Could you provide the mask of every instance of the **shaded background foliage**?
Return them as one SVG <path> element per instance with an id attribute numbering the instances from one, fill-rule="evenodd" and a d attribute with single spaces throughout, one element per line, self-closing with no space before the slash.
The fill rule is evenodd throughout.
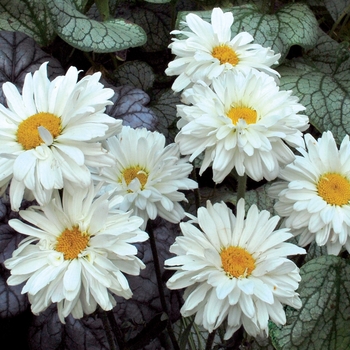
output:
<path id="1" fill-rule="evenodd" d="M 282 55 L 277 69 L 281 75 L 281 89 L 293 90 L 307 110 L 311 125 L 310 131 L 316 136 L 326 130 L 331 130 L 339 142 L 349 132 L 350 98 L 350 55 L 349 51 L 350 31 L 350 7 L 347 0 L 269 1 L 260 0 L 223 2 L 213 0 L 149 1 L 127 0 L 93 0 L 0 0 L 0 85 L 9 80 L 21 90 L 25 75 L 38 69 L 43 62 L 49 61 L 48 70 L 50 79 L 62 74 L 72 65 L 82 70 L 81 76 L 101 70 L 103 83 L 114 90 L 113 105 L 107 107 L 107 113 L 133 127 L 144 127 L 162 132 L 170 144 L 176 135 L 176 104 L 180 104 L 180 96 L 170 89 L 173 79 L 164 75 L 164 70 L 173 58 L 167 47 L 171 40 L 170 31 L 175 27 L 183 29 L 181 21 L 188 12 L 197 11 L 205 19 L 210 20 L 210 10 L 216 5 L 233 12 L 235 20 L 232 32 L 248 31 L 255 37 L 255 41 L 264 46 L 270 46 Z M 271 324 L 271 340 L 243 338 L 243 332 L 237 332 L 225 348 L 260 349 L 348 349 L 350 345 L 350 309 L 350 273 L 347 256 L 327 258 L 325 250 L 313 244 L 309 248 L 301 269 L 305 283 L 300 285 L 300 294 L 305 306 L 300 313 L 287 308 L 288 325 L 280 328 Z M 8 198 L 4 196 L 0 202 L 0 336 L 1 348 L 16 349 L 109 349 L 99 311 L 78 321 L 68 316 L 65 324 L 60 324 L 54 305 L 38 316 L 31 315 L 26 294 L 21 296 L 21 286 L 11 287 L 5 283 L 9 272 L 2 266 L 23 237 L 10 228 L 7 223 L 9 219 L 19 215 L 10 211 Z M 110 322 L 116 329 L 126 349 L 172 349 L 165 330 L 164 315 L 160 303 L 149 241 L 137 245 L 140 257 L 147 266 L 140 277 L 128 276 L 134 296 L 128 302 L 118 297 Z M 198 179 L 201 189 L 201 204 L 208 198 L 215 202 L 223 200 L 234 208 L 236 180 L 231 176 L 218 186 L 212 184 L 210 168 Z M 179 227 L 158 218 L 153 224 L 161 263 L 170 256 L 169 247 L 179 233 Z M 249 181 L 246 195 L 247 207 L 253 203 L 273 213 L 273 200 L 266 195 L 269 184 Z M 190 332 L 191 321 L 182 321 L 176 329 L 182 348 L 201 349 L 207 334 L 199 329 L 196 337 Z M 165 290 L 172 321 L 177 322 L 182 301 L 181 292 Z M 194 195 L 188 192 L 186 210 L 195 213 Z M 171 272 L 162 270 L 164 283 L 169 277 Z M 222 348 L 219 336 L 215 343 L 214 349 Z M 0 103 L 7 104 L 0 89 Z M 316 337 L 324 331 L 324 337 Z"/>

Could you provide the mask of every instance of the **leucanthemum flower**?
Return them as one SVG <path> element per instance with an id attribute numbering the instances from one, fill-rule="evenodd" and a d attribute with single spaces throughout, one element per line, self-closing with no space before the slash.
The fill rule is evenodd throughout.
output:
<path id="1" fill-rule="evenodd" d="M 111 310 L 116 303 L 113 294 L 129 299 L 132 293 L 124 273 L 131 275 L 137 275 L 145 266 L 136 256 L 137 250 L 133 243 L 146 241 L 148 235 L 139 229 L 143 219 L 135 216 L 131 216 L 131 212 L 122 212 L 110 209 L 115 204 L 108 200 L 108 193 L 94 200 L 96 193 L 101 187 L 95 188 L 91 185 L 84 189 L 76 188 L 74 196 L 64 189 L 62 201 L 56 189 L 50 203 L 41 207 L 33 207 L 20 211 L 20 216 L 32 225 L 27 224 L 17 219 L 10 220 L 9 225 L 17 231 L 27 236 L 14 252 L 12 258 L 5 261 L 5 266 L 12 271 L 7 281 L 9 285 L 17 285 L 26 281 L 21 293 L 28 293 L 33 314 L 38 314 L 46 309 L 51 303 L 57 303 L 58 313 L 61 323 L 70 314 L 75 318 L 80 318 L 95 311 L 98 305 L 105 310 Z"/>
<path id="2" fill-rule="evenodd" d="M 136 129 L 124 126 L 120 134 L 107 140 L 104 145 L 115 158 L 115 164 L 111 167 L 103 167 L 95 177 L 99 180 L 106 182 L 106 189 L 115 194 L 124 196 L 124 200 L 118 207 L 125 211 L 133 209 L 134 213 L 144 219 L 144 228 L 149 218 L 154 219 L 159 216 L 173 223 L 179 222 L 184 216 L 184 210 L 179 202 L 187 201 L 185 195 L 178 191 L 197 188 L 197 183 L 187 177 L 193 168 L 186 158 L 180 158 L 179 146 L 173 143 L 165 147 L 165 136 L 157 132 L 151 132 L 144 128 Z"/>
<path id="3" fill-rule="evenodd" d="M 269 67 L 272 65 L 277 64 L 280 54 L 276 54 L 269 48 L 265 48 L 258 44 L 250 44 L 254 39 L 248 32 L 241 32 L 232 38 L 231 27 L 233 23 L 233 16 L 231 12 L 225 13 L 219 8 L 214 8 L 211 15 L 211 24 L 201 19 L 198 15 L 191 13 L 186 16 L 186 21 L 182 22 L 191 30 L 173 30 L 171 34 L 187 36 L 187 39 L 181 39 L 173 38 L 173 42 L 168 46 L 176 56 L 174 60 L 170 62 L 165 72 L 168 76 L 178 75 L 172 87 L 173 91 L 180 91 L 188 87 L 192 84 L 200 80 L 210 84 L 211 80 L 230 70 L 236 71 L 247 72 L 253 69 L 258 69 L 274 76 L 279 76 L 279 73 Z"/>
<path id="4" fill-rule="evenodd" d="M 297 147 L 305 147 L 302 133 L 308 126 L 308 117 L 297 113 L 306 109 L 298 101 L 297 97 L 292 96 L 292 91 L 280 91 L 273 78 L 263 73 L 251 71 L 247 74 L 228 72 L 224 76 L 214 79 L 212 83 L 212 89 L 204 83 L 195 85 L 183 92 L 183 102 L 191 105 L 178 105 L 178 114 L 181 118 L 177 125 L 180 131 L 174 140 L 179 144 L 181 153 L 190 156 L 191 162 L 205 150 L 204 158 L 200 170 L 200 175 L 212 164 L 214 182 L 221 183 L 234 167 L 240 176 L 245 173 L 257 182 L 263 179 L 272 180 L 276 178 L 280 167 L 290 163 L 296 158 L 288 146 Z"/>
<path id="5" fill-rule="evenodd" d="M 237 204 L 237 216 L 223 203 L 212 204 L 208 201 L 206 207 L 198 208 L 198 219 L 194 218 L 193 222 L 182 222 L 180 225 L 183 236 L 178 236 L 169 251 L 178 255 L 165 261 L 165 267 L 176 271 L 167 283 L 168 289 L 185 289 L 184 296 L 185 302 L 180 311 L 184 317 L 195 315 L 195 322 L 210 332 L 219 327 L 223 322 L 227 321 L 225 339 L 230 338 L 235 331 L 243 325 L 247 333 L 253 336 L 268 333 L 268 320 L 270 319 L 278 325 L 285 325 L 286 319 L 283 304 L 297 308 L 301 308 L 301 301 L 296 291 L 300 279 L 299 268 L 286 256 L 305 253 L 304 249 L 285 241 L 293 236 L 288 229 L 274 230 L 279 220 L 278 216 L 270 218 L 270 213 L 264 210 L 260 212 L 255 205 L 249 208 L 245 219 L 245 203 L 242 198 Z M 193 224 L 198 224 L 199 228 Z"/>
<path id="6" fill-rule="evenodd" d="M 53 189 L 87 187 L 91 181 L 91 175 L 88 166 L 106 166 L 112 164 L 112 159 L 97 141 L 102 140 L 120 131 L 122 122 L 110 117 L 103 113 L 107 105 L 112 104 L 109 98 L 113 96 L 113 90 L 104 88 L 99 81 L 101 74 L 97 72 L 91 76 L 87 76 L 77 82 L 79 73 L 75 67 L 71 67 L 64 76 L 59 76 L 50 82 L 47 76 L 47 63 L 44 63 L 33 75 L 29 72 L 26 76 L 21 96 L 15 85 L 9 82 L 3 84 L 3 90 L 7 100 L 8 108 L 0 104 L 0 186 L 3 192 L 10 181 L 10 195 L 12 210 L 18 210 L 25 191 L 33 195 L 40 204 L 45 204 L 50 200 Z"/>
<path id="7" fill-rule="evenodd" d="M 290 228 L 295 235 L 300 235 L 298 245 L 305 246 L 315 240 L 320 247 L 326 245 L 329 254 L 338 255 L 343 245 L 350 253 L 350 148 L 349 135 L 345 136 L 340 146 L 339 150 L 331 132 L 323 132 L 322 137 L 317 140 L 310 134 L 305 135 L 307 150 L 299 149 L 301 155 L 296 157 L 295 161 L 284 168 L 278 176 L 284 181 L 273 184 L 269 190 L 271 196 L 278 199 L 275 205 L 275 209 L 280 216 L 284 218 L 283 226 Z"/>

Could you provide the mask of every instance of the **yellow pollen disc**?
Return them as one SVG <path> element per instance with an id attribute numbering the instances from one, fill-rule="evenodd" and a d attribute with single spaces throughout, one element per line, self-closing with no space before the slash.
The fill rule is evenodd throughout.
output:
<path id="1" fill-rule="evenodd" d="M 61 119 L 52 113 L 41 112 L 27 118 L 20 123 L 17 130 L 17 140 L 23 147 L 26 150 L 32 149 L 44 143 L 38 131 L 38 127 L 41 126 L 47 129 L 51 134 L 54 139 L 61 134 Z"/>
<path id="2" fill-rule="evenodd" d="M 246 107 L 233 107 L 228 111 L 227 115 L 231 120 L 234 125 L 236 125 L 239 119 L 243 119 L 245 120 L 247 124 L 253 124 L 257 122 L 257 112 L 253 109 Z"/>
<path id="3" fill-rule="evenodd" d="M 245 277 L 249 276 L 255 267 L 255 260 L 249 252 L 242 248 L 238 247 L 228 246 L 230 247 L 222 249 L 220 254 L 223 268 L 226 273 L 228 277 L 233 278 Z"/>
<path id="4" fill-rule="evenodd" d="M 235 51 L 230 47 L 226 45 L 221 45 L 214 47 L 212 51 L 212 56 L 216 58 L 220 61 L 220 64 L 230 63 L 231 65 L 235 66 L 238 64 L 239 60 L 237 55 Z"/>
<path id="5" fill-rule="evenodd" d="M 342 175 L 335 173 L 327 173 L 322 175 L 319 180 L 317 184 L 317 189 L 318 193 L 328 204 L 341 206 L 344 205 L 349 204 L 350 200 L 350 181 Z"/>
<path id="6" fill-rule="evenodd" d="M 90 237 L 86 232 L 82 232 L 76 226 L 71 229 L 65 229 L 57 239 L 56 248 L 55 246 L 56 251 L 60 252 L 64 254 L 64 260 L 71 260 L 77 258 L 80 252 L 85 249 L 88 245 Z"/>
<path id="7" fill-rule="evenodd" d="M 137 177 L 140 182 L 143 189 L 146 184 L 148 179 L 148 175 L 146 171 L 140 167 L 138 166 L 134 166 L 136 167 L 131 167 L 124 170 L 122 174 L 122 175 L 124 178 L 127 185 L 129 185 L 131 181 L 135 179 Z"/>

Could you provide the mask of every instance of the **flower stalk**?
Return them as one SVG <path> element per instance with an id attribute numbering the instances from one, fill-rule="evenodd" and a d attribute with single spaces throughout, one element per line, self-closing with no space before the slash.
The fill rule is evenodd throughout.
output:
<path id="1" fill-rule="evenodd" d="M 237 181 L 237 203 L 242 197 L 244 200 L 245 196 L 247 181 L 247 176 L 245 172 L 242 176 L 238 176 Z"/>
<path id="2" fill-rule="evenodd" d="M 113 334 L 112 328 L 107 315 L 107 312 L 101 309 L 100 308 L 99 315 L 99 316 L 103 324 L 110 350 L 119 350 L 119 347 L 116 346 L 115 341 L 114 332 Z"/>
<path id="3" fill-rule="evenodd" d="M 147 224 L 147 231 L 149 235 L 150 244 L 152 252 L 154 266 L 157 282 L 159 296 L 163 311 L 165 312 L 168 318 L 167 325 L 167 330 L 173 346 L 174 350 L 180 350 L 179 346 L 172 328 L 168 307 L 166 302 L 165 297 L 162 279 L 158 254 L 154 232 L 152 224 L 150 219 Z"/>

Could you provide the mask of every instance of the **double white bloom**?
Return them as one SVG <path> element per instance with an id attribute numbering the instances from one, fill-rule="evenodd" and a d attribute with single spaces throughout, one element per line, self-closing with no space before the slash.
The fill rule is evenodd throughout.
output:
<path id="1" fill-rule="evenodd" d="M 245 219 L 244 199 L 240 199 L 237 206 L 237 217 L 224 203 L 212 205 L 208 200 L 206 208 L 202 207 L 198 209 L 198 218 L 193 218 L 193 222 L 184 222 L 180 224 L 183 236 L 177 237 L 170 250 L 176 257 L 166 260 L 165 264 L 168 268 L 176 271 L 166 285 L 171 289 L 179 289 L 186 288 L 184 295 L 185 302 L 181 309 L 182 316 L 195 315 L 195 322 L 211 332 L 227 320 L 225 339 L 230 338 L 235 331 L 243 325 L 247 333 L 254 336 L 268 332 L 268 319 L 279 325 L 285 324 L 286 320 L 283 304 L 297 308 L 301 308 L 301 302 L 296 291 L 300 280 L 299 269 L 287 256 L 306 253 L 304 249 L 285 241 L 293 236 L 288 229 L 274 230 L 280 218 L 277 216 L 270 218 L 270 213 L 266 211 L 259 211 L 255 205 L 251 206 Z"/>
<path id="2" fill-rule="evenodd" d="M 200 171 L 200 175 L 212 164 L 214 182 L 219 183 L 235 168 L 240 177 L 245 173 L 255 181 L 259 181 L 263 179 L 272 180 L 277 177 L 280 167 L 291 163 L 295 158 L 293 153 L 288 146 L 297 147 L 304 147 L 304 143 L 302 131 L 308 127 L 308 117 L 297 113 L 305 109 L 298 101 L 297 97 L 291 95 L 292 91 L 281 91 L 273 78 L 261 72 L 251 71 L 248 74 L 229 72 L 212 81 L 212 88 L 205 84 L 197 84 L 183 92 L 183 102 L 191 105 L 178 105 L 178 114 L 181 118 L 178 123 L 180 131 L 174 140 L 179 143 L 181 154 L 190 155 L 190 162 L 204 151 L 204 157 Z"/>
<path id="3" fill-rule="evenodd" d="M 159 133 L 149 131 L 143 128 L 135 129 L 124 127 L 119 135 L 110 138 L 105 142 L 105 146 L 114 157 L 115 161 L 112 167 L 101 168 L 99 173 L 94 177 L 107 183 L 106 189 L 115 195 L 123 195 L 123 200 L 117 207 L 125 211 L 133 209 L 134 214 L 144 218 L 144 229 L 148 219 L 155 219 L 157 215 L 173 223 L 178 223 L 184 216 L 184 210 L 179 202 L 187 200 L 184 194 L 178 190 L 188 190 L 197 188 L 197 183 L 187 177 L 193 168 L 186 157 L 181 158 L 178 145 L 174 143 L 165 146 L 165 136 Z"/>
<path id="4" fill-rule="evenodd" d="M 18 210 L 24 195 L 29 199 L 35 198 L 41 205 L 50 202 L 53 190 L 63 188 L 73 191 L 77 187 L 88 187 L 91 181 L 91 176 L 88 166 L 109 166 L 113 164 L 113 159 L 101 145 L 100 141 L 120 131 L 122 122 L 103 114 L 107 105 L 112 103 L 109 99 L 114 93 L 112 89 L 106 89 L 99 81 L 101 73 L 96 73 L 91 76 L 87 76 L 77 82 L 79 73 L 75 67 L 71 67 L 64 76 L 60 76 L 51 81 L 47 77 L 47 63 L 45 63 L 33 74 L 26 74 L 21 96 L 14 84 L 8 82 L 3 85 L 3 90 L 7 100 L 8 108 L 0 104 L 0 185 L 2 194 L 10 182 L 10 197 L 12 210 Z"/>
<path id="5" fill-rule="evenodd" d="M 95 311 L 98 305 L 105 310 L 111 310 L 116 303 L 112 293 L 127 299 L 131 297 L 132 293 L 124 273 L 131 275 L 138 275 L 141 269 L 146 266 L 136 257 L 137 250 L 133 243 L 148 240 L 148 234 L 138 229 L 142 224 L 142 219 L 136 216 L 131 216 L 131 212 L 122 212 L 111 209 L 115 203 L 108 201 L 108 193 L 95 199 L 96 194 L 101 188 L 90 186 L 84 189 L 76 188 L 74 196 L 64 189 L 62 201 L 58 191 L 54 191 L 52 200 L 46 205 L 39 208 L 35 207 L 20 211 L 20 216 L 31 225 L 16 219 L 10 220 L 9 225 L 19 232 L 27 236 L 19 245 L 18 249 L 14 251 L 13 257 L 5 261 L 5 266 L 11 270 L 11 275 L 7 281 L 9 285 L 17 285 L 26 281 L 21 293 L 28 293 L 33 314 L 37 314 L 43 311 L 52 303 L 57 303 L 58 313 L 61 323 L 70 313 L 75 318 L 80 318 Z"/>
<path id="6" fill-rule="evenodd" d="M 180 91 L 189 87 L 200 80 L 210 84 L 213 78 L 220 76 L 230 70 L 247 73 L 252 69 L 258 69 L 274 76 L 279 76 L 279 73 L 269 67 L 276 64 L 281 54 L 276 54 L 269 48 L 265 48 L 258 44 L 250 44 L 254 39 L 248 32 L 242 32 L 232 37 L 231 27 L 233 23 L 233 16 L 231 12 L 225 13 L 219 8 L 214 8 L 211 15 L 211 23 L 206 22 L 197 15 L 191 13 L 186 16 L 186 21 L 182 23 L 191 30 L 175 30 L 170 33 L 187 37 L 186 39 L 180 39 L 174 38 L 172 43 L 169 46 L 176 56 L 174 60 L 170 62 L 168 67 L 165 72 L 168 75 L 178 75 L 172 87 L 174 91 Z"/>
<path id="7" fill-rule="evenodd" d="M 338 255 L 343 246 L 350 252 L 350 146 L 349 135 L 345 136 L 340 146 L 339 150 L 331 132 L 323 132 L 322 137 L 316 140 L 309 134 L 305 135 L 307 150 L 299 149 L 301 155 L 296 157 L 295 161 L 282 170 L 279 177 L 286 181 L 273 184 L 270 189 L 270 195 L 278 200 L 275 206 L 277 213 L 284 218 L 283 225 L 291 229 L 295 235 L 300 235 L 298 243 L 303 247 L 315 240 L 320 247 L 326 245 L 329 254 Z"/>

